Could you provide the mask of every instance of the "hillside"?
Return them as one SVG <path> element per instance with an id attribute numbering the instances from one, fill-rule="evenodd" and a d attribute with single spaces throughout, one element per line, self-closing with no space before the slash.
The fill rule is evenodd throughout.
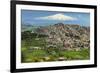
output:
<path id="1" fill-rule="evenodd" d="M 90 27 L 82 26 L 81 26 L 77 24 L 69 24 L 57 23 L 57 24 L 45 26 L 39 26 L 35 28 L 31 27 L 32 26 L 28 26 L 24 28 L 25 31 L 21 32 L 21 54 L 22 60 L 20 61 L 26 63 L 29 62 L 38 62 L 55 61 L 61 61 L 78 60 L 83 60 L 90 59 Z M 23 30 L 23 28 L 21 29 Z M 29 30 L 26 30 L 27 29 Z"/>

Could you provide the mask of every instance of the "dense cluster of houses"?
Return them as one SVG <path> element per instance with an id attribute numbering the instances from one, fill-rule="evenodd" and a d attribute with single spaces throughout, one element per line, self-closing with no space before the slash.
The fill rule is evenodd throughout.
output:
<path id="1" fill-rule="evenodd" d="M 56 47 L 63 50 L 65 49 L 68 50 L 76 50 L 77 51 L 83 48 L 89 49 L 90 47 L 90 36 L 89 27 L 85 27 L 78 25 L 69 25 L 65 24 L 67 25 L 61 23 L 57 23 L 59 24 L 51 25 L 52 26 L 38 28 L 37 33 L 42 34 L 48 35 L 49 36 L 45 38 L 45 40 L 47 44 L 46 43 L 47 47 L 47 48 L 53 46 L 51 47 Z M 42 49 L 40 48 L 38 48 L 34 47 L 34 48 L 38 49 Z"/>

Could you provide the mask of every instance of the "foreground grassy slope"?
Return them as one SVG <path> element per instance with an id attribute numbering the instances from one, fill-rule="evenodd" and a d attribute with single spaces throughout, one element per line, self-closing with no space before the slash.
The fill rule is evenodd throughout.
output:
<path id="1" fill-rule="evenodd" d="M 66 51 L 68 50 L 56 51 L 51 49 L 50 51 L 49 49 L 49 53 L 47 50 L 39 49 L 41 50 L 28 50 L 24 48 L 21 48 L 25 50 L 22 51 L 22 61 L 23 63 L 28 62 L 26 63 L 31 62 L 40 62 L 53 61 L 60 61 L 60 58 L 64 58 L 62 59 L 67 61 L 68 60 L 85 60 L 89 59 L 89 49 L 83 49 L 79 51 Z"/>

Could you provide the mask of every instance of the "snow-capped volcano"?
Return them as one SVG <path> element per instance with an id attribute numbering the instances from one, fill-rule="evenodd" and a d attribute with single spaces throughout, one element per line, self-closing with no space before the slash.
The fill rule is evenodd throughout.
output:
<path id="1" fill-rule="evenodd" d="M 71 20 L 77 20 L 77 18 L 66 15 L 65 15 L 61 13 L 52 15 L 47 16 L 35 18 L 37 19 L 50 20 L 64 20 L 62 21 Z"/>

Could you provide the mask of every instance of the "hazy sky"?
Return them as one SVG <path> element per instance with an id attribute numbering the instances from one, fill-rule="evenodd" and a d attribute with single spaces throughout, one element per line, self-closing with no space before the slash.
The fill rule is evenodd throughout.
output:
<path id="1" fill-rule="evenodd" d="M 90 26 L 90 14 L 89 13 L 85 13 L 73 12 L 60 12 L 46 11 L 31 10 L 21 10 L 21 22 L 24 24 L 38 25 L 42 25 L 40 26 L 45 25 L 50 25 L 58 23 L 71 24 L 78 24 L 84 26 Z"/>

